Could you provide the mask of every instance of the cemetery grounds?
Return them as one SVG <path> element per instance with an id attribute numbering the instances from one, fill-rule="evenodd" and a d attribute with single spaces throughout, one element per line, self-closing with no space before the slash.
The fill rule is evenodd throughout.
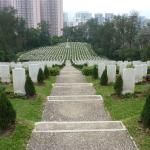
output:
<path id="1" fill-rule="evenodd" d="M 90 76 L 87 77 L 88 82 L 92 82 L 93 83 L 98 95 L 102 95 L 104 99 L 104 103 L 106 108 L 110 113 L 113 120 L 121 120 L 126 126 L 130 134 L 134 139 L 136 143 L 141 150 L 150 150 L 150 131 L 143 131 L 142 127 L 138 121 L 145 102 L 146 97 L 146 93 L 149 88 L 149 84 L 143 83 L 145 84 L 136 85 L 136 93 L 139 93 L 137 97 L 131 96 L 123 98 L 123 99 L 113 96 L 114 91 L 113 89 L 113 85 L 103 86 L 100 85 L 99 80 L 95 80 Z M 55 83 L 56 77 L 49 77 L 51 78 L 45 81 L 45 85 L 41 86 L 36 85 L 36 89 L 38 94 L 34 99 L 18 98 L 13 97 L 11 94 L 13 90 L 12 88 L 12 84 L 6 85 L 6 88 L 10 99 L 14 107 L 17 112 L 17 121 L 15 130 L 10 135 L 8 130 L 8 135 L 4 135 L 0 137 L 0 149 L 4 150 L 8 149 L 15 150 L 24 150 L 29 139 L 32 131 L 34 127 L 34 123 L 40 121 L 43 109 L 43 105 L 46 100 L 46 96 L 49 95 L 52 87 L 52 83 Z M 55 60 L 64 61 L 64 59 L 78 60 L 87 59 L 95 59 L 96 54 L 88 46 L 83 43 L 74 44 L 76 43 L 70 43 L 71 51 L 66 50 L 65 47 L 66 44 L 61 44 L 57 46 L 33 50 L 21 55 L 19 59 L 22 60 L 30 60 L 34 61 L 38 60 L 39 61 L 43 59 L 48 60 Z M 74 49 L 77 49 L 75 54 Z M 101 57 L 97 59 L 102 59 Z"/>

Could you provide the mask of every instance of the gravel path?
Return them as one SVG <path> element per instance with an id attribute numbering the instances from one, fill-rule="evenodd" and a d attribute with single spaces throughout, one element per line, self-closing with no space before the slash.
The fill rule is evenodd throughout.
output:
<path id="1" fill-rule="evenodd" d="M 112 121 L 109 115 L 105 109 L 103 104 L 103 100 L 101 96 L 95 95 L 96 94 L 95 90 L 91 84 L 87 83 L 85 77 L 77 70 L 71 66 L 66 66 L 61 72 L 57 79 L 56 83 L 53 88 L 51 96 L 48 97 L 45 106 L 43 114 L 42 121 L 35 124 L 35 128 L 32 133 L 31 137 L 27 146 L 27 150 L 137 150 L 135 143 L 129 135 L 125 127 L 121 121 Z"/>

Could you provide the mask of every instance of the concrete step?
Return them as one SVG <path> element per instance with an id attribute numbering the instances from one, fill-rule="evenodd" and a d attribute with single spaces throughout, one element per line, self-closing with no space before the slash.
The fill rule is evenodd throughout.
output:
<path id="1" fill-rule="evenodd" d="M 126 130 L 113 131 L 109 130 L 111 131 L 97 131 L 75 132 L 33 132 L 31 138 L 27 147 L 27 150 L 137 150 L 137 148 L 135 144 L 128 134 Z"/>
<path id="2" fill-rule="evenodd" d="M 83 74 L 79 71 L 73 70 L 63 70 L 59 72 L 61 73 L 59 74 L 69 74 L 67 73 L 72 74 Z"/>
<path id="3" fill-rule="evenodd" d="M 89 122 L 39 122 L 35 124 L 35 127 L 34 132 L 80 132 L 93 131 L 97 132 L 95 131 L 113 131 L 122 130 L 126 130 L 126 129 L 122 123 L 121 121 L 91 121 Z"/>
<path id="4" fill-rule="evenodd" d="M 100 100 L 80 101 L 64 101 L 60 100 L 60 101 L 55 100 L 57 101 L 53 100 L 55 101 L 48 101 L 45 106 L 45 108 L 43 114 L 42 121 L 60 121 L 58 122 L 65 121 L 109 121 L 110 119 L 109 114 L 105 111 L 103 103 L 104 102 Z"/>
<path id="5" fill-rule="evenodd" d="M 86 86 L 84 87 L 88 86 L 92 87 L 94 85 L 91 83 L 56 83 L 52 85 L 55 86 L 76 86 L 74 87 L 79 86 Z"/>
<path id="6" fill-rule="evenodd" d="M 87 83 L 87 82 L 84 76 L 75 74 L 76 75 L 59 75 L 57 78 L 56 83 Z"/>
<path id="7" fill-rule="evenodd" d="M 83 85 L 81 86 L 54 86 L 52 91 L 52 95 L 60 96 L 67 95 L 95 95 L 96 93 L 95 89 L 91 86 L 87 86 Z"/>
<path id="8" fill-rule="evenodd" d="M 48 96 L 47 99 L 49 101 L 90 101 L 101 100 L 102 102 L 103 99 L 101 95 L 75 95 L 77 96 L 71 95 L 73 96 L 69 95 L 71 96 Z"/>

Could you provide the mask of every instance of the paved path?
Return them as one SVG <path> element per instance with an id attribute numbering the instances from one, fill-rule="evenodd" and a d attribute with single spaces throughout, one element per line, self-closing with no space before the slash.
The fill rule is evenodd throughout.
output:
<path id="1" fill-rule="evenodd" d="M 91 84 L 86 82 L 85 77 L 77 70 L 71 66 L 66 66 L 61 72 L 57 79 L 57 81 L 53 88 L 51 96 L 47 97 L 47 100 L 43 114 L 42 121 L 35 124 L 35 128 L 33 131 L 31 138 L 27 147 L 27 150 L 137 150 L 136 146 L 129 135 L 124 125 L 119 121 L 111 121 L 111 118 L 105 110 L 103 104 L 103 100 L 101 96 L 95 95 L 96 94 L 95 90 Z"/>

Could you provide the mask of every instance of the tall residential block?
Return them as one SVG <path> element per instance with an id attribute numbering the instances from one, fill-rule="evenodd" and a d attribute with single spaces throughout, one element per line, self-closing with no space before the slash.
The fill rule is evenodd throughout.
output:
<path id="1" fill-rule="evenodd" d="M 14 5 L 14 0 L 0 0 L 0 9 L 2 9 L 6 7 L 13 7 Z"/>
<path id="2" fill-rule="evenodd" d="M 15 0 L 15 4 L 14 7 L 17 11 L 17 15 L 19 18 L 23 18 L 26 21 L 27 25 L 29 28 L 34 27 L 32 28 L 37 28 L 38 24 L 41 22 L 40 17 L 40 0 Z"/>
<path id="3" fill-rule="evenodd" d="M 7 7 L 14 7 L 17 11 L 17 17 L 24 19 L 27 25 L 27 27 L 32 28 L 37 28 L 39 23 L 41 23 L 41 21 L 45 21 L 48 24 L 49 28 L 49 33 L 52 35 L 62 36 L 63 22 L 63 0 L 0 0 L 0 9 Z"/>
<path id="4" fill-rule="evenodd" d="M 75 15 L 77 24 L 79 25 L 80 24 L 84 24 L 85 23 L 92 18 L 92 13 L 86 12 L 84 12 L 80 11 L 82 12 L 77 12 Z"/>
<path id="5" fill-rule="evenodd" d="M 63 23 L 63 0 L 41 0 L 41 21 L 45 21 L 48 25 L 49 27 L 49 31 L 51 35 L 56 35 L 60 36 L 62 35 Z"/>
<path id="6" fill-rule="evenodd" d="M 103 24 L 105 20 L 102 13 L 96 13 L 95 16 L 95 20 L 96 18 L 99 24 Z"/>

